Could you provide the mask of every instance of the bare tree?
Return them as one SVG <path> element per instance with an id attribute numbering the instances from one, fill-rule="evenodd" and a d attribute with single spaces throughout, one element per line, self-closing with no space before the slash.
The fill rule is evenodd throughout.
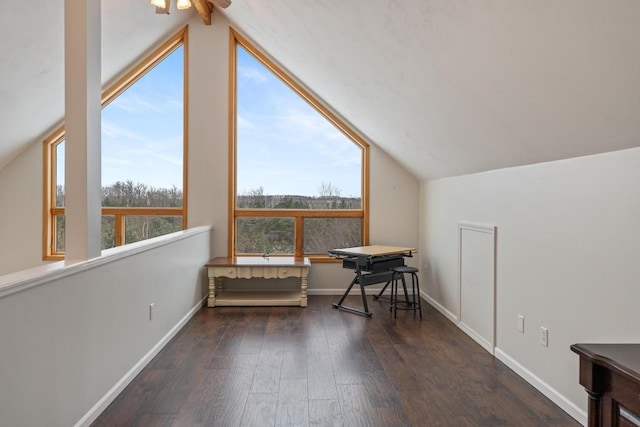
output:
<path id="1" fill-rule="evenodd" d="M 341 190 L 329 182 L 328 183 L 322 182 L 318 188 L 319 197 L 324 198 L 339 198 L 341 195 Z"/>

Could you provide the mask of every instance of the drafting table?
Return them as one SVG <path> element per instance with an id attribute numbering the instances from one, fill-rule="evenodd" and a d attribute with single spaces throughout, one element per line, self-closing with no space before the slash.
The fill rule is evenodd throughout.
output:
<path id="1" fill-rule="evenodd" d="M 404 265 L 404 257 L 412 257 L 412 253 L 415 252 L 415 248 L 394 246 L 378 245 L 356 247 L 328 250 L 330 256 L 342 260 L 343 264 L 343 268 L 354 270 L 355 274 L 353 279 L 338 303 L 333 303 L 332 306 L 337 309 L 341 309 L 355 313 L 370 316 L 372 315 L 368 308 L 365 291 L 365 286 L 381 283 L 388 283 L 392 280 L 393 274 L 391 268 Z M 342 305 L 345 299 L 355 284 L 360 286 L 361 293 L 364 309 L 365 311 Z"/>

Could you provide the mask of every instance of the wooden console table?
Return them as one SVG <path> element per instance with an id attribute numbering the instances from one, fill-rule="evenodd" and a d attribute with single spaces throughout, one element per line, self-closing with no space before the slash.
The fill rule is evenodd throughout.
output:
<path id="1" fill-rule="evenodd" d="M 640 427 L 640 344 L 573 344 L 570 349 L 580 356 L 579 380 L 581 385 L 585 387 L 589 397 L 588 412 L 588 427 L 599 427 L 618 426 L 622 427 L 635 426 Z"/>
<path id="2" fill-rule="evenodd" d="M 214 258 L 206 264 L 209 282 L 209 292 L 208 307 L 223 306 L 294 306 L 307 307 L 307 279 L 308 271 L 311 265 L 309 258 L 281 257 L 271 257 L 234 257 L 228 258 L 222 257 Z M 273 279 L 300 278 L 300 289 L 288 291 L 263 289 L 258 291 L 224 290 L 223 278 L 234 279 L 238 278 L 247 279 L 256 278 Z"/>

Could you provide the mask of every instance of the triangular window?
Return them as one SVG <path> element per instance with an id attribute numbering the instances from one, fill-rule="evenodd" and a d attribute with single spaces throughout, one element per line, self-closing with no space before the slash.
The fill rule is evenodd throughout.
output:
<path id="1" fill-rule="evenodd" d="M 121 79 L 103 93 L 102 100 L 101 152 L 102 212 L 102 249 L 134 242 L 185 229 L 186 205 L 183 184 L 186 168 L 184 153 L 186 148 L 185 127 L 186 110 L 184 101 L 186 97 L 185 28 L 172 37 Z M 64 183 L 65 155 L 64 127 L 45 140 L 45 163 L 49 170 L 45 175 L 45 200 L 44 259 L 58 259 L 64 257 L 65 189 Z"/>
<path id="2" fill-rule="evenodd" d="M 279 254 L 325 256 L 328 249 L 349 246 L 360 246 L 366 242 L 368 144 L 311 94 L 241 36 L 233 32 L 235 47 L 234 149 L 232 154 L 234 193 L 233 207 L 234 219 L 231 232 L 231 252 L 236 255 L 263 254 Z"/>

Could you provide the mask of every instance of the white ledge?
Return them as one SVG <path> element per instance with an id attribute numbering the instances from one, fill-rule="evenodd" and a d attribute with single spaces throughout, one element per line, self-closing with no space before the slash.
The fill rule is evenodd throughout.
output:
<path id="1" fill-rule="evenodd" d="M 62 261 L 53 262 L 48 264 L 0 276 L 0 298 L 59 279 L 72 275 L 143 252 L 166 245 L 200 234 L 208 232 L 213 228 L 210 226 L 200 226 L 142 241 L 113 248 L 102 251 L 102 256 L 84 261 L 69 263 Z"/>

